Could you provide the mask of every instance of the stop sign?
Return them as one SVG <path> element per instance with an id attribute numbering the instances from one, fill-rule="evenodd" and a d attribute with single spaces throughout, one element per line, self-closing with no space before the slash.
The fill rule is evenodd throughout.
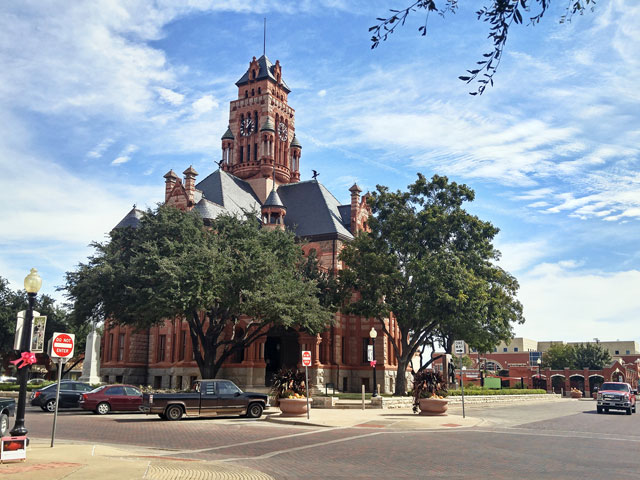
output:
<path id="1" fill-rule="evenodd" d="M 311 366 L 311 351 L 302 351 L 302 365 L 306 367 Z"/>
<path id="2" fill-rule="evenodd" d="M 74 352 L 74 334 L 60 333 L 54 333 L 52 341 L 51 356 L 53 358 L 59 358 L 68 359 L 72 357 Z"/>

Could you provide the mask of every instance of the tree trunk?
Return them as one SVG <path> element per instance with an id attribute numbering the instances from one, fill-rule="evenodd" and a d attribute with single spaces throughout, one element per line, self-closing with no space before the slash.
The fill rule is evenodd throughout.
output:
<path id="1" fill-rule="evenodd" d="M 409 359 L 402 356 L 397 359 L 398 361 L 397 372 L 396 376 L 394 396 L 405 396 L 407 392 L 407 386 L 406 375 L 407 367 L 409 363 Z"/>

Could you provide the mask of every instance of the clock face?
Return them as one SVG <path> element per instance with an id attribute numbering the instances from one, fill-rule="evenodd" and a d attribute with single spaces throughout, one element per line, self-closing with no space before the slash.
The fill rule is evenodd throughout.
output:
<path id="1" fill-rule="evenodd" d="M 253 121 L 249 118 L 245 118 L 241 123 L 240 127 L 240 131 L 241 135 L 246 136 L 250 135 L 253 131 Z"/>
<path id="2" fill-rule="evenodd" d="M 287 126 L 284 123 L 280 122 L 278 126 L 278 133 L 280 140 L 285 141 L 287 140 L 288 136 Z"/>

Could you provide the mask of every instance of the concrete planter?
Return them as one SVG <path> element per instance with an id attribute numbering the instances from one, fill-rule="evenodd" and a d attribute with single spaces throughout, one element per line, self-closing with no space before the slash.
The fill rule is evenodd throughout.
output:
<path id="1" fill-rule="evenodd" d="M 307 412 L 307 398 L 300 399 L 280 398 L 279 401 L 279 407 L 282 413 L 282 416 L 306 416 Z M 311 405 L 312 400 L 310 397 L 309 401 Z"/>
<path id="2" fill-rule="evenodd" d="M 420 415 L 433 416 L 437 415 L 442 416 L 447 415 L 448 404 L 449 400 L 445 398 L 444 399 L 434 398 L 420 398 L 419 403 Z"/>

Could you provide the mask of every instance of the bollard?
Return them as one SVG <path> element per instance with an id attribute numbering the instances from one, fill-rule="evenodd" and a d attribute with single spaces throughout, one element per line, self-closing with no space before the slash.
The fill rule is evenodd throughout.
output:
<path id="1" fill-rule="evenodd" d="M 363 383 L 362 388 L 362 410 L 365 410 L 365 386 Z"/>

